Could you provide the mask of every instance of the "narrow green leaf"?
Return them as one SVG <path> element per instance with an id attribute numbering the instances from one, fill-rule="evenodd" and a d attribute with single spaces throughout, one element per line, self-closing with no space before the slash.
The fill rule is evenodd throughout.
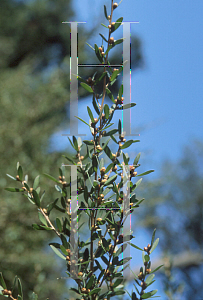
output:
<path id="1" fill-rule="evenodd" d="M 35 178 L 34 182 L 33 187 L 33 189 L 36 189 L 38 187 L 39 183 L 40 175 L 39 175 Z"/>
<path id="2" fill-rule="evenodd" d="M 34 201 L 39 208 L 40 206 L 40 199 L 38 194 L 35 189 L 34 191 L 33 189 L 32 195 L 33 193 Z"/>
<path id="3" fill-rule="evenodd" d="M 5 289 L 7 289 L 7 287 L 3 277 L 2 272 L 0 272 L 0 278 L 1 286 Z"/>
<path id="4" fill-rule="evenodd" d="M 142 251 L 144 250 L 139 247 L 129 242 L 127 243 L 129 244 L 135 248 Z"/>
<path id="5" fill-rule="evenodd" d="M 101 25 L 108 29 L 108 27 L 102 23 L 101 24 Z"/>
<path id="6" fill-rule="evenodd" d="M 108 121 L 109 117 L 109 107 L 106 103 L 104 106 L 105 119 L 106 118 Z"/>
<path id="7" fill-rule="evenodd" d="M 96 102 L 96 99 L 94 94 L 93 97 L 93 102 L 92 100 L 93 106 L 95 110 L 98 115 L 100 114 L 100 111 Z"/>
<path id="8" fill-rule="evenodd" d="M 18 172 L 19 178 L 22 182 L 23 180 L 23 170 L 21 166 L 18 167 Z"/>
<path id="9" fill-rule="evenodd" d="M 38 216 L 40 221 L 46 226 L 48 226 L 46 219 L 39 210 L 38 212 Z"/>
<path id="10" fill-rule="evenodd" d="M 101 290 L 101 288 L 97 288 L 93 289 L 92 291 L 90 291 L 89 295 L 96 294 L 98 294 Z"/>
<path id="11" fill-rule="evenodd" d="M 56 220 L 56 224 L 59 232 L 62 232 L 62 225 L 60 220 L 57 216 Z"/>
<path id="12" fill-rule="evenodd" d="M 75 117 L 84 123 L 89 126 L 89 124 L 87 123 L 82 119 L 76 116 Z"/>
<path id="13" fill-rule="evenodd" d="M 60 184 L 60 182 L 50 175 L 45 173 L 42 174 L 51 180 L 59 184 Z"/>
<path id="14" fill-rule="evenodd" d="M 95 49 L 90 45 L 86 42 L 86 43 L 91 49 L 95 51 Z"/>
<path id="15" fill-rule="evenodd" d="M 105 38 L 103 34 L 99 33 L 100 36 L 108 43 L 107 39 Z"/>
<path id="16" fill-rule="evenodd" d="M 158 290 L 154 290 L 143 294 L 141 297 L 141 299 L 147 299 L 156 294 Z"/>
<path id="17" fill-rule="evenodd" d="M 20 280 L 18 277 L 18 293 L 21 297 L 22 300 L 23 300 L 23 296 L 22 285 Z"/>
<path id="18" fill-rule="evenodd" d="M 93 123 L 94 123 L 94 118 L 91 110 L 87 105 L 87 110 L 90 118 Z"/>
<path id="19" fill-rule="evenodd" d="M 123 84 L 122 84 L 119 89 L 119 90 L 118 94 L 120 101 L 123 94 Z"/>
<path id="20" fill-rule="evenodd" d="M 112 48 L 112 45 L 109 45 L 109 46 L 106 51 L 105 53 L 105 57 Z"/>
<path id="21" fill-rule="evenodd" d="M 148 286 L 153 280 L 155 276 L 155 274 L 150 274 L 145 281 Z"/>
<path id="22" fill-rule="evenodd" d="M 6 174 L 7 176 L 16 181 L 18 180 L 12 176 L 8 174 Z"/>
<path id="23" fill-rule="evenodd" d="M 62 255 L 62 253 L 56 248 L 52 245 L 50 245 L 50 246 L 55 253 L 61 258 L 65 260 L 66 260 L 66 257 Z"/>
<path id="24" fill-rule="evenodd" d="M 55 188 L 58 192 L 62 193 L 62 190 L 60 186 L 56 185 L 55 184 Z"/>
<path id="25" fill-rule="evenodd" d="M 3 188 L 6 190 L 12 192 L 23 192 L 24 190 L 23 189 L 15 188 Z"/>
<path id="26" fill-rule="evenodd" d="M 155 269 L 150 272 L 153 273 L 160 269 L 160 268 L 164 266 L 163 264 L 161 265 Z"/>
<path id="27" fill-rule="evenodd" d="M 135 106 L 137 104 L 135 103 L 129 103 L 124 105 L 123 105 L 121 109 L 127 109 Z"/>
<path id="28" fill-rule="evenodd" d="M 90 289 L 94 281 L 94 275 L 92 275 L 86 285 L 86 289 Z"/>
<path id="29" fill-rule="evenodd" d="M 95 45 L 95 52 L 97 57 L 101 63 L 103 63 L 103 59 L 101 55 L 101 53 L 96 43 Z M 93 91 L 92 90 L 92 92 L 93 92 Z"/>
<path id="30" fill-rule="evenodd" d="M 31 300 L 38 300 L 38 295 L 33 292 L 32 295 Z"/>
<path id="31" fill-rule="evenodd" d="M 137 176 L 137 177 L 140 176 L 146 175 L 152 172 L 154 172 L 154 170 L 151 170 L 147 171 L 138 175 Z"/>
<path id="32" fill-rule="evenodd" d="M 94 92 L 90 86 L 83 82 L 80 83 L 80 84 L 84 89 L 90 93 L 93 93 Z"/>
<path id="33" fill-rule="evenodd" d="M 112 102 L 115 103 L 114 97 L 113 96 L 111 92 L 108 88 L 106 88 L 106 92 Z"/>
<path id="34" fill-rule="evenodd" d="M 159 238 L 157 238 L 154 242 L 150 250 L 151 253 L 154 251 L 157 246 L 159 242 Z"/>
<path id="35" fill-rule="evenodd" d="M 121 149 L 125 149 L 129 147 L 133 142 L 133 140 L 130 140 L 126 142 L 119 148 Z"/>
<path id="36" fill-rule="evenodd" d="M 154 242 L 156 230 L 156 228 L 155 228 L 152 235 L 151 246 L 152 247 Z"/>
<path id="37" fill-rule="evenodd" d="M 112 176 L 105 182 L 104 186 L 106 186 L 110 184 L 116 180 L 117 176 L 117 174 L 116 174 Z"/>
<path id="38" fill-rule="evenodd" d="M 113 288 L 115 288 L 123 282 L 123 279 L 116 279 L 116 280 L 113 285 Z"/>
<path id="39" fill-rule="evenodd" d="M 121 135 L 122 131 L 121 122 L 120 118 L 118 122 L 118 127 L 119 135 Z"/>
<path id="40" fill-rule="evenodd" d="M 111 139 L 112 138 L 109 138 L 102 147 L 102 150 L 104 150 L 108 144 Z"/>
<path id="41" fill-rule="evenodd" d="M 137 165 L 139 161 L 141 153 L 137 153 L 139 154 L 135 157 L 133 164 L 133 165 Z"/>
<path id="42" fill-rule="evenodd" d="M 107 20 L 108 20 L 107 9 L 105 4 L 104 6 L 104 14 Z"/>
<path id="43" fill-rule="evenodd" d="M 113 129 L 111 130 L 104 135 L 107 136 L 111 136 L 115 134 L 117 131 L 118 133 L 118 129 Z"/>
<path id="44" fill-rule="evenodd" d="M 119 39 L 115 41 L 114 42 L 113 46 L 114 46 L 123 42 L 125 38 L 124 39 L 122 38 L 120 39 Z"/>
<path id="45" fill-rule="evenodd" d="M 111 82 L 116 79 L 119 73 L 120 73 L 118 69 L 116 72 L 115 70 L 111 76 L 110 82 L 111 80 Z"/>
<path id="46" fill-rule="evenodd" d="M 120 17 L 115 23 L 115 24 L 111 29 L 111 33 L 118 29 L 121 24 L 122 24 L 123 18 L 124 17 Z"/>

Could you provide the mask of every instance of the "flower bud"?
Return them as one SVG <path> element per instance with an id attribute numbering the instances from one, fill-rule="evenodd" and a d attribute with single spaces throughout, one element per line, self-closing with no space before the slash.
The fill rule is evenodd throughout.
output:
<path id="1" fill-rule="evenodd" d="M 114 38 L 112 37 L 110 37 L 109 42 L 111 44 L 115 43 L 114 42 Z"/>
<path id="2" fill-rule="evenodd" d="M 10 290 L 4 289 L 2 292 L 3 295 L 8 295 L 8 296 L 12 295 L 12 292 Z"/>
<path id="3" fill-rule="evenodd" d="M 97 220 L 97 222 L 102 221 L 102 218 L 97 218 L 96 222 Z"/>
<path id="4" fill-rule="evenodd" d="M 101 173 L 104 173 L 106 169 L 105 167 L 102 167 L 100 170 Z"/>
<path id="5" fill-rule="evenodd" d="M 113 9 L 116 9 L 118 6 L 119 5 L 115 2 L 113 5 Z"/>

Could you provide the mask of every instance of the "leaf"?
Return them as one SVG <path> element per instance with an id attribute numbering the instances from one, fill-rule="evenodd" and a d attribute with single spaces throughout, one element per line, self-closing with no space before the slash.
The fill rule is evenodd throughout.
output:
<path id="1" fill-rule="evenodd" d="M 150 250 L 151 253 L 154 251 L 157 246 L 159 242 L 159 238 L 157 238 L 154 242 Z"/>
<path id="2" fill-rule="evenodd" d="M 111 136 L 115 134 L 117 131 L 118 133 L 118 129 L 113 129 L 111 130 L 104 135 L 107 136 Z"/>
<path id="3" fill-rule="evenodd" d="M 152 172 L 154 172 L 154 170 L 151 170 L 147 171 L 136 176 L 141 176 L 146 175 Z"/>
<path id="4" fill-rule="evenodd" d="M 113 284 L 113 288 L 115 288 L 123 282 L 123 279 L 116 279 L 115 283 Z"/>
<path id="5" fill-rule="evenodd" d="M 114 42 L 113 46 L 114 46 L 123 42 L 124 40 L 124 38 L 120 38 L 122 39 L 119 39 L 115 41 Z"/>
<path id="6" fill-rule="evenodd" d="M 138 153 L 134 160 L 133 165 L 137 165 L 139 161 L 141 153 Z"/>
<path id="7" fill-rule="evenodd" d="M 122 131 L 121 122 L 120 118 L 118 122 L 118 127 L 119 135 L 121 135 Z"/>
<path id="8" fill-rule="evenodd" d="M 95 51 L 95 49 L 90 45 L 86 42 L 86 43 L 89 47 Z"/>
<path id="9" fill-rule="evenodd" d="M 129 103 L 124 105 L 123 105 L 121 109 L 127 109 L 135 106 L 137 104 L 135 103 Z"/>
<path id="10" fill-rule="evenodd" d="M 0 278 L 1 286 L 5 289 L 7 289 L 7 287 L 3 277 L 2 272 L 0 272 Z"/>
<path id="11" fill-rule="evenodd" d="M 89 295 L 96 294 L 98 294 L 101 290 L 101 288 L 97 288 L 93 289 L 92 291 L 90 291 Z"/>
<path id="12" fill-rule="evenodd" d="M 56 224 L 59 232 L 62 232 L 62 225 L 60 220 L 57 216 L 56 220 Z"/>
<path id="13" fill-rule="evenodd" d="M 108 42 L 104 36 L 103 34 L 99 33 L 100 36 L 108 43 Z"/>
<path id="14" fill-rule="evenodd" d="M 144 250 L 139 247 L 129 242 L 127 243 L 129 244 L 135 248 L 142 251 Z"/>
<path id="15" fill-rule="evenodd" d="M 97 57 L 101 63 L 103 63 L 103 59 L 101 55 L 100 51 L 96 43 L 95 45 L 95 52 Z M 92 92 L 93 92 L 93 91 L 92 90 Z"/>
<path id="16" fill-rule="evenodd" d="M 93 106 L 95 110 L 98 115 L 100 114 L 100 111 L 96 102 L 95 95 L 93 95 L 93 102 L 92 100 Z M 88 124 L 88 126 L 89 126 L 89 125 Z"/>
<path id="17" fill-rule="evenodd" d="M 47 226 L 47 222 L 46 219 L 40 211 L 38 211 L 38 216 L 40 221 L 46 226 Z"/>
<path id="18" fill-rule="evenodd" d="M 91 126 L 87 123 L 82 119 L 76 116 L 75 117 L 87 125 L 89 126 Z"/>
<path id="19" fill-rule="evenodd" d="M 141 294 L 141 299 L 145 299 L 149 298 L 157 293 L 158 290 L 154 290 L 149 292 L 143 294 L 142 296 Z"/>
<path id="20" fill-rule="evenodd" d="M 23 170 L 21 166 L 18 167 L 18 172 L 19 178 L 22 182 L 23 179 Z"/>
<path id="21" fill-rule="evenodd" d="M 90 93 L 93 93 L 94 92 L 90 86 L 83 82 L 80 83 L 80 84 L 84 89 Z"/>
<path id="22" fill-rule="evenodd" d="M 92 275 L 86 285 L 86 289 L 90 289 L 94 281 L 94 275 Z"/>
<path id="23" fill-rule="evenodd" d="M 57 202 L 59 198 L 58 198 L 55 200 L 47 206 L 47 214 L 49 215 L 51 211 L 55 206 L 55 205 Z"/>
<path id="24" fill-rule="evenodd" d="M 51 180 L 59 184 L 60 182 L 50 175 L 45 173 L 42 174 Z"/>
<path id="25" fill-rule="evenodd" d="M 123 94 L 123 84 L 122 84 L 119 89 L 119 90 L 118 94 L 120 101 Z"/>
<path id="26" fill-rule="evenodd" d="M 87 107 L 88 113 L 90 118 L 93 123 L 94 123 L 94 118 L 92 112 L 88 106 Z"/>
<path id="27" fill-rule="evenodd" d="M 23 189 L 15 188 L 5 188 L 5 190 L 12 192 L 23 192 L 24 190 Z"/>
<path id="28" fill-rule="evenodd" d="M 22 285 L 20 280 L 18 277 L 18 293 L 21 297 L 22 300 L 23 300 L 23 298 Z"/>
<path id="29" fill-rule="evenodd" d="M 55 253 L 56 254 L 61 258 L 65 260 L 66 260 L 66 257 L 62 255 L 60 251 L 52 245 L 50 245 L 50 246 Z"/>
<path id="30" fill-rule="evenodd" d="M 108 27 L 102 23 L 101 24 L 101 25 L 108 29 Z"/>
<path id="31" fill-rule="evenodd" d="M 112 48 L 112 45 L 109 45 L 109 46 L 106 51 L 105 53 L 105 57 Z"/>
<path id="32" fill-rule="evenodd" d="M 145 281 L 148 286 L 153 280 L 155 276 L 154 274 L 150 274 Z"/>
<path id="33" fill-rule="evenodd" d="M 33 292 L 32 295 L 31 300 L 38 300 L 38 295 Z"/>
<path id="34" fill-rule="evenodd" d="M 33 189 L 36 189 L 38 187 L 39 183 L 39 181 L 40 175 L 38 175 L 35 179 L 33 185 Z"/>
<path id="35" fill-rule="evenodd" d="M 165 265 L 162 265 L 164 264 L 161 265 L 152 271 L 150 272 L 152 273 L 156 272 L 158 270 Z"/>
<path id="36" fill-rule="evenodd" d="M 111 92 L 108 88 L 106 88 L 106 92 L 109 97 L 114 104 L 115 102 L 114 98 Z"/>
<path id="37" fill-rule="evenodd" d="M 8 174 L 6 174 L 7 176 L 16 181 L 18 180 L 12 176 Z"/>
<path id="38" fill-rule="evenodd" d="M 58 192 L 62 193 L 62 190 L 60 186 L 56 185 L 55 184 L 55 188 Z"/>
<path id="39" fill-rule="evenodd" d="M 106 10 L 106 5 L 104 5 L 104 14 L 107 20 L 108 20 L 107 9 Z"/>
<path id="40" fill-rule="evenodd" d="M 118 29 L 118 27 L 122 24 L 123 18 L 124 17 L 121 17 L 116 21 L 114 26 L 112 26 L 111 31 L 111 33 Z"/>
<path id="41" fill-rule="evenodd" d="M 104 150 L 111 139 L 112 138 L 109 138 L 102 147 L 102 150 Z"/>
<path id="42" fill-rule="evenodd" d="M 119 148 L 121 149 L 125 149 L 129 147 L 134 141 L 132 140 L 130 140 L 126 142 Z"/>
<path id="43" fill-rule="evenodd" d="M 112 176 L 104 183 L 104 186 L 106 186 L 110 184 L 116 180 L 117 176 L 117 174 L 116 174 Z"/>
<path id="44" fill-rule="evenodd" d="M 152 247 L 154 242 L 156 230 L 156 228 L 155 228 L 152 235 L 151 246 Z"/>
<path id="45" fill-rule="evenodd" d="M 109 107 L 106 103 L 104 106 L 105 119 L 106 118 L 108 121 L 109 117 Z"/>
<path id="46" fill-rule="evenodd" d="M 33 194 L 35 204 L 39 207 L 40 207 L 40 199 L 38 193 L 37 194 L 36 190 L 33 190 L 32 194 Z"/>

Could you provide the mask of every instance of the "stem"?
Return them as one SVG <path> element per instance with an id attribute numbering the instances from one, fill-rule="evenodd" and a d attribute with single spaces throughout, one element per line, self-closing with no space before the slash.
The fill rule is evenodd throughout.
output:
<path id="1" fill-rule="evenodd" d="M 50 226 L 54 231 L 57 235 L 59 238 L 60 236 L 60 234 L 53 225 L 50 220 L 48 216 L 43 210 L 42 208 L 39 208 L 41 212 L 49 224 Z"/>

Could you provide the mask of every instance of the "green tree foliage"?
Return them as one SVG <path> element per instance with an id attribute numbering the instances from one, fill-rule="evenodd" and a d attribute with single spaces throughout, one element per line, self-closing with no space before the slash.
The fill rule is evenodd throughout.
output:
<path id="1" fill-rule="evenodd" d="M 60 22 L 69 20 L 74 15 L 71 6 L 71 1 L 58 0 L 52 1 L 39 0 L 29 1 L 2 0 L 0 14 L 0 117 L 1 121 L 0 132 L 1 139 L 0 148 L 1 157 L 0 174 L 14 174 L 13 160 L 19 161 L 26 166 L 26 170 L 29 175 L 29 181 L 33 182 L 39 171 L 56 174 L 56 166 L 60 166 L 62 162 L 61 155 L 57 153 L 47 153 L 50 135 L 60 129 L 68 128 L 66 105 L 69 98 L 69 83 L 70 27 Z M 11 283 L 16 273 L 22 279 L 25 295 L 34 290 L 43 298 L 48 297 L 52 300 L 60 298 L 65 288 L 62 281 L 55 282 L 55 278 L 60 276 L 60 267 L 47 252 L 45 246 L 50 237 L 46 232 L 33 232 L 30 221 L 36 219 L 34 207 L 29 205 L 22 196 L 19 201 L 14 201 L 13 195 L 2 190 L 9 184 L 9 178 L 2 175 L 0 181 L 1 191 L 0 242 L 1 246 L 0 257 L 0 268 L 3 272 L 6 282 Z M 90 49 L 84 43 L 90 38 L 97 27 L 86 33 L 85 27 L 79 26 L 79 54 L 80 63 L 85 63 Z M 135 37 L 131 44 L 134 50 L 133 67 L 139 67 L 142 60 L 139 41 Z M 86 78 L 96 70 L 88 68 L 80 70 L 80 75 Z M 47 199 L 56 193 L 49 184 L 46 191 Z M 81 97 L 88 95 L 86 91 L 80 88 L 79 92 Z M 41 177 L 42 186 L 46 181 Z M 119 63 L 114 57 L 113 63 Z"/>
<path id="2" fill-rule="evenodd" d="M 162 171 L 159 179 L 152 181 L 148 181 L 148 188 L 143 190 L 140 186 L 140 192 L 147 199 L 145 208 L 140 213 L 134 225 L 148 228 L 150 233 L 155 226 L 159 230 L 161 237 L 160 247 L 164 254 L 170 257 L 172 265 L 168 264 L 165 271 L 166 278 L 166 292 L 169 298 L 167 299 L 174 299 L 176 295 L 185 299 L 199 299 L 203 298 L 202 289 L 203 259 L 203 202 L 203 175 L 202 171 L 203 155 L 203 143 L 197 140 L 193 140 L 190 146 L 185 147 L 181 158 L 179 162 L 172 162 L 168 159 L 162 163 Z M 145 210 L 150 210 L 150 215 L 144 219 Z M 181 284 L 185 284 L 181 295 L 179 295 Z M 169 277 L 173 277 L 175 281 L 169 284 Z"/>

